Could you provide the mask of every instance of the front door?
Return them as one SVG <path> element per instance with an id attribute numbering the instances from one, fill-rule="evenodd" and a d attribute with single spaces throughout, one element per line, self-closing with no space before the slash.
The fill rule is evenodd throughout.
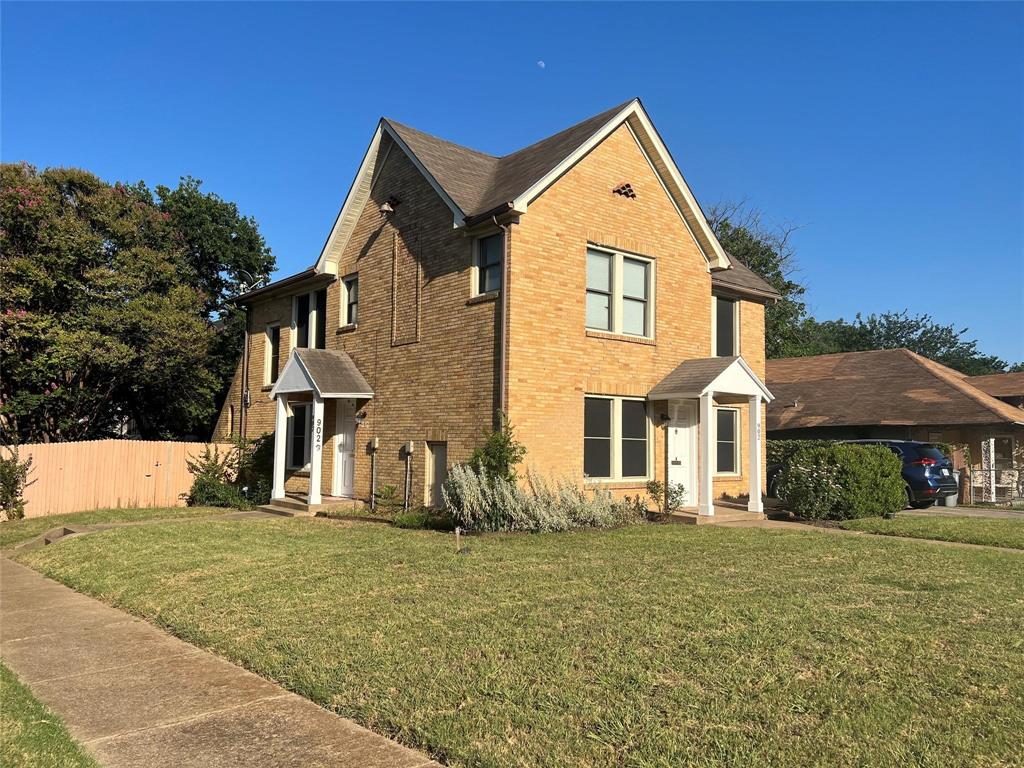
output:
<path id="1" fill-rule="evenodd" d="M 341 399 L 336 401 L 336 448 L 332 488 L 332 495 L 344 497 L 352 496 L 354 492 L 355 434 L 355 402 L 351 399 Z"/>
<path id="2" fill-rule="evenodd" d="M 697 409 L 695 403 L 685 402 L 671 405 L 672 418 L 667 426 L 668 482 L 672 484 L 682 484 L 685 490 L 683 506 L 695 506 L 697 497 L 697 488 L 696 455 L 697 457 L 696 434 Z"/>

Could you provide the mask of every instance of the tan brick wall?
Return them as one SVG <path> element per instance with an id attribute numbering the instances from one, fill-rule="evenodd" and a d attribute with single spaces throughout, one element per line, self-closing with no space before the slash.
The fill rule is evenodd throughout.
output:
<path id="1" fill-rule="evenodd" d="M 546 473 L 582 478 L 583 400 L 585 393 L 641 396 L 683 360 L 711 355 L 711 280 L 704 258 L 626 127 L 614 133 L 535 201 L 514 231 L 511 254 L 509 416 L 528 449 L 526 463 Z M 655 337 L 653 342 L 585 331 L 586 248 L 590 241 L 642 255 L 655 260 Z M 761 377 L 764 369 L 763 306 L 743 301 L 741 312 L 741 352 Z M 655 429 L 655 475 L 662 478 L 664 463 L 664 429 Z M 746 483 L 745 473 L 736 478 L 716 481 L 714 493 L 733 492 Z M 635 200 L 614 194 L 612 189 L 628 181 L 636 192 Z M 642 484 L 631 483 L 612 484 L 615 491 L 634 493 Z"/>

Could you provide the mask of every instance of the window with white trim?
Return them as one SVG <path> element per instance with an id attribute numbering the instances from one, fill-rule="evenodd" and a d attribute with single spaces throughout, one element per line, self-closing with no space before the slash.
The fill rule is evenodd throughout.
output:
<path id="1" fill-rule="evenodd" d="M 478 238 L 474 244 L 474 295 L 481 295 L 496 292 L 501 288 L 502 274 L 502 260 L 504 248 L 504 236 L 501 232 Z"/>
<path id="2" fill-rule="evenodd" d="M 643 399 L 602 396 L 584 397 L 584 475 L 589 480 L 649 479 L 651 434 L 650 421 L 648 417 L 646 403 Z"/>
<path id="3" fill-rule="evenodd" d="M 293 299 L 292 328 L 292 346 L 300 348 L 311 348 L 324 349 L 326 345 L 326 321 L 327 289 L 323 288 L 312 292 L 296 295 Z"/>
<path id="4" fill-rule="evenodd" d="M 265 385 L 271 385 L 276 383 L 279 374 L 280 354 L 280 324 L 268 324 L 266 328 L 265 350 L 264 361 L 264 381 Z"/>
<path id="5" fill-rule="evenodd" d="M 739 474 L 739 442 L 738 438 L 739 420 L 739 410 L 730 408 L 717 408 L 715 413 L 716 465 L 716 474 Z"/>
<path id="6" fill-rule="evenodd" d="M 654 336 L 654 315 L 652 298 L 654 294 L 654 261 L 644 258 L 592 246 L 587 249 L 585 325 L 587 329 L 649 338 Z"/>
<path id="7" fill-rule="evenodd" d="M 293 469 L 304 469 L 309 465 L 310 457 L 310 419 L 312 408 L 310 403 L 303 404 L 290 404 L 290 413 L 287 419 L 287 446 L 288 468 Z"/>
<path id="8" fill-rule="evenodd" d="M 714 295 L 713 300 L 713 343 L 714 355 L 729 357 L 738 355 L 739 344 L 738 331 L 739 325 L 738 321 L 739 301 Z"/>
<path id="9" fill-rule="evenodd" d="M 342 326 L 356 325 L 358 321 L 359 286 L 358 275 L 351 275 L 342 281 Z"/>

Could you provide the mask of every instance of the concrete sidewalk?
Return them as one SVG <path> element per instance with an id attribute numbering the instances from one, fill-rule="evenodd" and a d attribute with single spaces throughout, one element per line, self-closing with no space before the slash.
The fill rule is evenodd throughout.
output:
<path id="1" fill-rule="evenodd" d="M 32 570 L 0 556 L 0 657 L 39 699 L 65 720 L 73 736 L 103 765 L 112 768 L 146 766 L 221 768 L 232 766 L 290 767 L 341 766 L 356 768 L 413 768 L 440 765 L 427 757 L 361 727 L 220 658 L 177 639 L 144 622 L 47 579 Z"/>

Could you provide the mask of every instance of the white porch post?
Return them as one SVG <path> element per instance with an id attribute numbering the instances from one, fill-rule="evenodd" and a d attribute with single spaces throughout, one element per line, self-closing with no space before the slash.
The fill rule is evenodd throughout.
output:
<path id="1" fill-rule="evenodd" d="M 700 515 L 714 516 L 713 497 L 713 475 L 712 471 L 713 453 L 712 449 L 714 428 L 712 403 L 713 393 L 709 391 L 702 394 L 700 398 L 699 483 L 699 498 L 698 511 Z"/>
<path id="2" fill-rule="evenodd" d="M 279 394 L 276 398 L 276 411 L 274 441 L 273 468 L 273 479 L 272 498 L 282 500 L 285 496 L 285 467 L 287 439 L 287 414 L 286 397 Z"/>
<path id="3" fill-rule="evenodd" d="M 762 448 L 761 431 L 761 395 L 754 395 L 749 398 L 749 475 L 749 491 L 748 512 L 763 513 L 763 505 L 761 493 L 762 482 L 761 463 Z"/>
<path id="4" fill-rule="evenodd" d="M 312 417 L 310 427 L 310 466 L 308 504 L 316 505 L 321 503 L 321 482 L 323 453 L 322 447 L 324 412 L 324 400 L 314 393 Z"/>

